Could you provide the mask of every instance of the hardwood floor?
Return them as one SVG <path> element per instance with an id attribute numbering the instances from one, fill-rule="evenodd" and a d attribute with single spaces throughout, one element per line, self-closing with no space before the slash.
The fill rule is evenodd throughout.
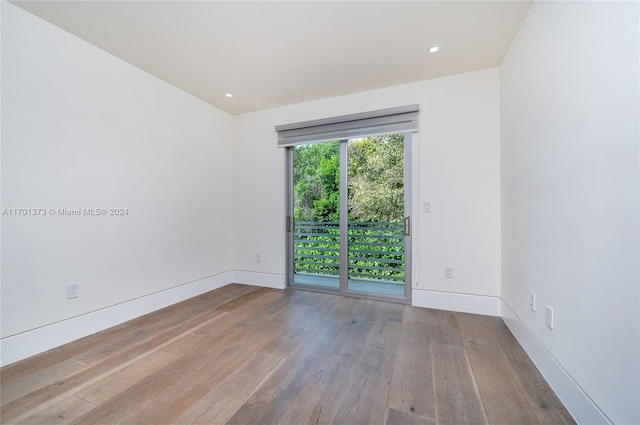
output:
<path id="1" fill-rule="evenodd" d="M 417 308 L 405 305 L 302 291 L 265 289 L 234 284 L 205 294 L 22 361 L 1 369 L 1 422 L 29 424 L 315 424 L 571 424 L 575 423 L 501 320 L 497 318 Z"/>

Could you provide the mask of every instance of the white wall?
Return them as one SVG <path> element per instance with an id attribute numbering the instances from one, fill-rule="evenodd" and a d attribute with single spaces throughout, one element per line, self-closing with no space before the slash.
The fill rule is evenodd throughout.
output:
<path id="1" fill-rule="evenodd" d="M 501 67 L 502 296 L 507 305 L 550 354 L 612 422 L 622 424 L 640 424 L 640 376 L 639 178 L 639 133 L 638 2 L 534 2 Z M 554 330 L 545 327 L 545 305 L 551 305 L 555 313 Z M 538 309 L 534 314 L 528 307 L 528 296 L 531 291 L 537 293 Z"/>
<path id="2" fill-rule="evenodd" d="M 361 93 L 235 116 L 235 186 L 237 195 L 235 199 L 235 269 L 243 271 L 285 275 L 285 151 L 276 147 L 276 125 L 416 103 L 420 104 L 420 139 L 414 154 L 419 177 L 416 204 L 421 205 L 423 201 L 431 201 L 431 213 L 418 213 L 414 218 L 414 225 L 419 226 L 419 250 L 416 254 L 418 273 L 413 279 L 418 289 L 498 297 L 500 293 L 499 104 L 499 70 L 495 68 Z M 444 266 L 454 267 L 454 279 L 444 279 Z M 262 263 L 255 263 L 255 253 L 262 253 Z"/>
<path id="3" fill-rule="evenodd" d="M 2 208 L 128 208 L 130 215 L 120 217 L 2 216 L 1 322 L 3 339 L 11 336 L 231 270 L 233 266 L 233 214 L 232 177 L 233 117 L 69 34 L 11 4 L 2 1 Z M 66 284 L 80 282 L 80 298 L 66 300 Z"/>

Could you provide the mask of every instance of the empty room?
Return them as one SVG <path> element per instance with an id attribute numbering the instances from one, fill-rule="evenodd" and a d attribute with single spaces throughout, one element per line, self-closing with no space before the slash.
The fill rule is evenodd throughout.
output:
<path id="1" fill-rule="evenodd" d="M 4 424 L 425 424 L 640 424 L 640 2 L 628 1 L 1 1 L 1 117 L 0 422 Z"/>

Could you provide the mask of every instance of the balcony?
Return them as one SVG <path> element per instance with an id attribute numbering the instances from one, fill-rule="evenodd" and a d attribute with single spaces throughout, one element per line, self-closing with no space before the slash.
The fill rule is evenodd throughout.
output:
<path id="1" fill-rule="evenodd" d="M 404 226 L 402 222 L 361 222 L 349 221 L 348 226 L 348 289 L 352 291 L 367 292 L 400 296 L 404 296 Z M 307 221 L 294 223 L 294 280 L 295 284 L 310 285 L 336 289 L 339 288 L 340 262 L 340 238 L 338 222 L 314 222 Z"/>

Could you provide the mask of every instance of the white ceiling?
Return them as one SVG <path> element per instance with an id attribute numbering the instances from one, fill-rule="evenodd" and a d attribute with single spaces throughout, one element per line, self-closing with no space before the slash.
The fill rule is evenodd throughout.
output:
<path id="1" fill-rule="evenodd" d="M 319 1 L 276 2 L 212 1 L 30 1 L 12 2 L 28 11 L 231 114 L 236 114 L 385 87 L 490 67 L 499 65 L 530 6 L 531 1 Z M 432 44 L 440 45 L 440 53 L 428 55 L 425 50 Z M 233 99 L 226 98 L 224 93 L 234 93 Z"/>

